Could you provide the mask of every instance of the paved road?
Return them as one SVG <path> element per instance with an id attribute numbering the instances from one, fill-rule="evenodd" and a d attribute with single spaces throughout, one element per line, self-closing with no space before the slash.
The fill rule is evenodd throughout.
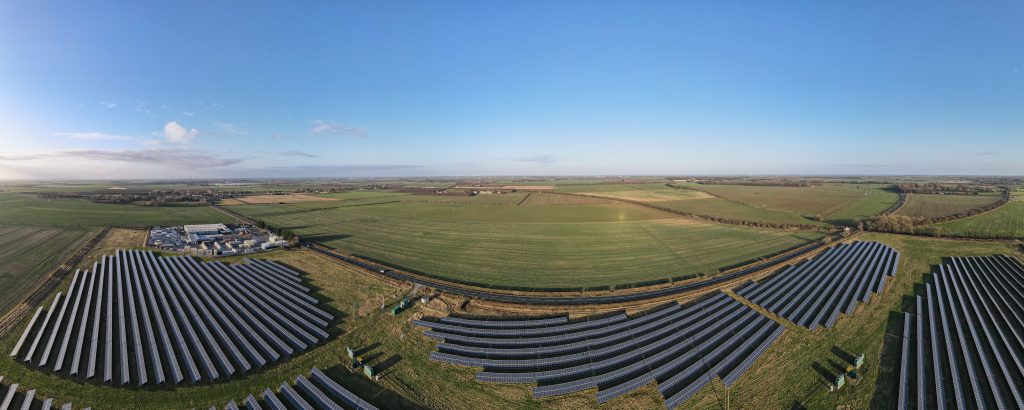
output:
<path id="1" fill-rule="evenodd" d="M 376 273 L 385 275 L 394 279 L 415 283 L 449 293 L 499 302 L 522 304 L 547 305 L 585 305 L 618 303 L 639 301 L 682 293 L 711 287 L 749 275 L 755 272 L 782 264 L 792 259 L 823 247 L 823 243 L 816 244 L 761 264 L 756 265 L 734 272 L 698 282 L 689 283 L 677 286 L 634 293 L 617 295 L 567 297 L 559 297 L 512 295 L 464 288 L 402 273 L 373 265 L 339 254 L 321 246 L 309 245 L 309 249 Z"/>

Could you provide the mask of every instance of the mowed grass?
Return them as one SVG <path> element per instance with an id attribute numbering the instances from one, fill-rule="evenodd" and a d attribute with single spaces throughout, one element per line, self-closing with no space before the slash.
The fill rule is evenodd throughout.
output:
<path id="1" fill-rule="evenodd" d="M 909 194 L 907 203 L 896 213 L 900 215 L 915 217 L 938 218 L 950 216 L 973 209 L 982 208 L 1000 201 L 1002 194 L 995 193 L 979 195 L 948 195 L 926 194 Z"/>
<path id="2" fill-rule="evenodd" d="M 98 231 L 94 229 L 65 229 L 42 227 L 14 226 L 0 226 L 0 290 L 0 312 L 5 312 L 29 290 L 43 274 L 54 268 L 61 259 L 77 250 L 92 238 Z"/>
<path id="3" fill-rule="evenodd" d="M 692 185 L 696 189 L 702 190 L 721 197 L 739 202 L 755 207 L 761 207 L 778 210 L 795 212 L 805 216 L 811 216 L 820 215 L 826 218 L 848 207 L 858 200 L 867 195 L 871 187 L 857 184 L 825 184 L 807 187 L 759 186 L 727 185 Z"/>
<path id="4" fill-rule="evenodd" d="M 938 228 L 940 233 L 951 236 L 986 238 L 1024 238 L 1024 192 L 1014 192 L 1011 202 L 997 209 L 967 218 L 952 221 L 931 226 Z"/>
<path id="5" fill-rule="evenodd" d="M 347 253 L 364 256 L 450 280 L 494 286 L 549 288 L 604 286 L 716 272 L 722 268 L 744 263 L 822 238 L 823 234 L 814 232 L 760 230 L 698 221 L 647 208 L 620 203 L 609 205 L 493 206 L 393 203 L 358 207 L 317 210 L 293 208 L 283 205 L 244 205 L 228 207 L 244 215 L 264 220 L 276 227 L 291 229 L 303 238 Z"/>
<path id="6" fill-rule="evenodd" d="M 735 408 L 779 409 L 783 408 L 846 409 L 892 408 L 896 402 L 902 327 L 902 312 L 911 308 L 915 287 L 946 256 L 990 255 L 1000 253 L 1019 255 L 1008 243 L 965 242 L 883 234 L 865 234 L 861 239 L 883 242 L 902 252 L 898 274 L 895 279 L 889 278 L 883 295 L 874 294 L 870 303 L 859 305 L 852 316 L 843 315 L 831 330 L 820 329 L 813 332 L 786 322 L 787 330 L 782 336 L 729 391 L 731 405 Z M 832 352 L 833 347 L 851 354 L 864 353 L 867 360 L 861 370 L 862 380 L 855 385 L 849 384 L 837 392 L 828 392 L 825 377 L 815 367 L 820 366 L 835 375 L 834 365 L 846 367 L 841 358 Z M 687 403 L 686 408 L 701 409 L 719 409 L 724 406 L 725 386 L 717 379 Z"/>
<path id="7" fill-rule="evenodd" d="M 160 225 L 176 225 L 200 223 L 234 222 L 234 219 L 208 206 L 157 207 L 113 204 L 101 204 L 79 199 L 42 199 L 30 194 L 9 194 L 0 194 L 0 224 L 7 225 L 58 226 L 73 226 L 96 227 L 119 225 L 135 225 L 139 226 Z"/>
<path id="8" fill-rule="evenodd" d="M 376 198 L 407 195 L 409 195 L 405 193 L 375 190 L 351 190 L 353 191 L 348 191 L 336 193 L 317 194 L 317 196 L 340 200 L 348 200 L 372 198 Z"/>
<path id="9" fill-rule="evenodd" d="M 827 221 L 834 224 L 848 226 L 852 226 L 857 219 L 866 219 L 879 214 L 887 210 L 895 204 L 899 199 L 899 193 L 887 187 L 872 187 L 865 190 L 865 195 L 860 198 L 844 209 L 828 217 Z"/>

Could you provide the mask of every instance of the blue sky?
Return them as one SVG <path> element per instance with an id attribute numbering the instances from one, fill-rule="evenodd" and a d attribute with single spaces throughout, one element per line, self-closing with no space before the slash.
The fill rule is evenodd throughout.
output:
<path id="1" fill-rule="evenodd" d="M 1024 2 L 913 2 L 816 2 L 434 1 L 313 2 L 269 5 L 244 2 L 88 2 L 0 1 L 0 178 L 152 178 L 270 176 L 314 176 L 640 174 L 1024 174 Z"/>

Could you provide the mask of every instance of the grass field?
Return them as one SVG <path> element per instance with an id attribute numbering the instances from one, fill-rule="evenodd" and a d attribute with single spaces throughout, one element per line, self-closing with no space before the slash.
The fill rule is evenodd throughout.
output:
<path id="1" fill-rule="evenodd" d="M 882 296 L 874 295 L 871 303 L 858 306 L 852 316 L 843 315 L 831 330 L 812 331 L 786 323 L 788 330 L 729 392 L 731 404 L 736 408 L 768 408 L 849 409 L 892 408 L 896 400 L 902 323 L 901 312 L 910 308 L 916 284 L 947 256 L 989 255 L 995 253 L 1018 254 L 1009 244 L 965 242 L 879 234 L 865 234 L 861 239 L 884 242 L 902 252 L 899 272 L 895 280 L 889 280 Z M 863 379 L 856 385 L 848 385 L 838 392 L 828 393 L 824 376 L 816 369 L 819 365 L 827 372 L 835 373 L 832 363 L 843 363 L 833 348 L 852 354 L 865 353 L 866 361 L 862 369 Z M 716 379 L 712 386 L 707 386 L 687 404 L 687 408 L 702 409 L 719 409 L 723 407 L 725 395 L 724 385 Z"/>
<path id="2" fill-rule="evenodd" d="M 912 194 L 908 196 L 908 201 L 896 214 L 914 217 L 937 218 L 950 216 L 973 209 L 982 208 L 1000 201 L 1002 195 L 998 193 L 980 195 L 948 195 L 926 194 Z"/>
<path id="3" fill-rule="evenodd" d="M 967 218 L 934 225 L 943 235 L 985 238 L 1024 238 L 1024 192 L 1019 191 L 1014 193 L 1009 203 L 997 209 Z"/>
<path id="4" fill-rule="evenodd" d="M 827 226 L 825 223 L 814 221 L 792 212 L 750 206 L 739 202 L 718 198 L 700 190 L 673 188 L 660 183 L 652 184 L 617 184 L 574 186 L 567 187 L 566 191 L 570 190 L 576 193 L 618 200 L 633 201 L 705 217 L 720 218 L 728 220 L 778 224 Z"/>
<path id="5" fill-rule="evenodd" d="M 232 218 L 207 206 L 171 207 L 157 207 L 113 204 L 101 204 L 79 199 L 41 199 L 29 194 L 8 194 L 0 194 L 0 225 L 74 226 L 95 227 L 118 225 L 176 225 L 196 223 L 232 222 Z"/>
<path id="6" fill-rule="evenodd" d="M 866 196 L 871 187 L 857 184 L 826 184 L 809 187 L 757 186 L 729 185 L 693 185 L 694 188 L 728 199 L 743 203 L 755 207 L 761 207 L 778 210 L 794 212 L 806 216 L 820 215 L 826 218 L 845 209 Z"/>
<path id="7" fill-rule="evenodd" d="M 0 312 L 4 312 L 26 292 L 32 288 L 38 278 L 56 266 L 59 261 L 82 246 L 98 232 L 94 229 L 67 229 L 20 226 L 0 226 L 0 290 Z"/>
<path id="8" fill-rule="evenodd" d="M 877 215 L 887 210 L 895 204 L 899 199 L 899 194 L 893 190 L 882 187 L 872 187 L 866 191 L 866 195 L 857 200 L 847 207 L 827 217 L 827 221 L 834 224 L 848 226 L 852 226 L 857 219 L 866 219 L 872 216 Z"/>
<path id="9" fill-rule="evenodd" d="M 331 201 L 335 199 L 327 197 L 302 194 L 284 194 L 282 195 L 257 195 L 234 198 L 229 198 L 221 201 L 221 204 L 226 205 L 249 204 L 287 203 L 313 202 L 322 201 Z"/>
<path id="10" fill-rule="evenodd" d="M 367 206 L 318 210 L 311 210 L 289 205 L 252 205 L 230 206 L 231 210 L 266 221 L 274 226 L 293 230 L 305 240 L 317 242 L 344 252 L 365 256 L 448 279 L 492 285 L 552 288 L 611 285 L 714 272 L 721 268 L 750 261 L 779 251 L 820 239 L 823 234 L 811 232 L 761 230 L 697 221 L 648 208 L 622 203 L 604 205 L 492 206 L 402 202 Z"/>

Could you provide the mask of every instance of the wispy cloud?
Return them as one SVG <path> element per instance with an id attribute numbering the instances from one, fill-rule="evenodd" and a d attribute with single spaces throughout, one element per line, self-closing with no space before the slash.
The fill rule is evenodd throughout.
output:
<path id="1" fill-rule="evenodd" d="M 184 111 L 180 114 L 190 117 L 191 117 L 195 115 L 195 113 L 186 111 Z"/>
<path id="2" fill-rule="evenodd" d="M 195 129 L 189 129 L 176 122 L 172 121 L 166 124 L 163 129 L 163 134 L 168 142 L 180 144 L 189 143 L 198 136 L 199 132 Z"/>
<path id="3" fill-rule="evenodd" d="M 542 155 L 537 155 L 525 157 L 515 158 L 511 160 L 518 162 L 528 162 L 543 165 L 548 165 L 553 164 L 559 161 L 558 157 L 554 155 L 549 155 L 546 154 Z"/>
<path id="4" fill-rule="evenodd" d="M 108 134 L 100 132 L 56 132 L 52 135 L 81 140 L 104 141 L 126 141 L 136 139 L 133 136 Z"/>
<path id="5" fill-rule="evenodd" d="M 301 157 L 310 158 L 315 158 L 318 156 L 316 155 L 296 150 L 291 150 L 287 151 L 278 152 L 277 154 L 283 156 Z"/>
<path id="6" fill-rule="evenodd" d="M 170 165 L 194 168 L 213 168 L 234 165 L 245 160 L 241 158 L 219 156 L 204 151 L 177 149 L 116 150 L 97 150 L 72 149 L 64 150 L 14 153 L 0 155 L 0 161 L 29 161 L 56 158 L 63 159 L 106 161 L 150 165 Z"/>
<path id="7" fill-rule="evenodd" d="M 975 155 L 980 156 L 992 156 L 999 155 L 999 152 L 995 151 L 982 151 L 984 152 L 979 152 L 975 153 Z"/>
<path id="8" fill-rule="evenodd" d="M 223 132 L 234 135 L 245 135 L 248 133 L 236 125 L 232 123 L 216 122 L 214 124 L 219 127 L 220 127 Z"/>
<path id="9" fill-rule="evenodd" d="M 324 134 L 343 135 L 358 138 L 366 137 L 367 132 L 364 128 L 352 126 L 337 122 L 322 120 L 314 120 L 312 123 L 313 127 L 310 131 L 315 134 Z"/>
<path id="10" fill-rule="evenodd" d="M 112 109 L 117 107 L 119 105 L 116 103 L 105 101 L 101 101 L 97 104 L 105 108 Z"/>

